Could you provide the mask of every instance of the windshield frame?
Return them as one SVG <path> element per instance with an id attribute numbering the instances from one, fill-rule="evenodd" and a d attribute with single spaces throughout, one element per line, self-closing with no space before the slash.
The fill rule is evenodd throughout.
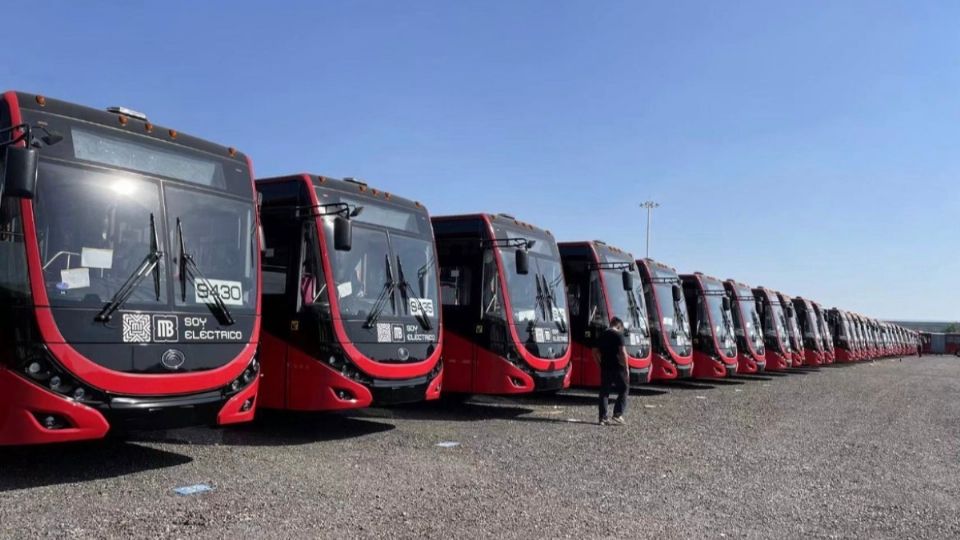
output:
<path id="1" fill-rule="evenodd" d="M 604 246 L 592 246 L 596 261 L 588 271 L 596 273 L 600 282 L 608 317 L 619 317 L 624 323 L 625 330 L 624 334 L 628 355 L 631 350 L 635 350 L 641 355 L 629 355 L 637 359 L 648 357 L 652 351 L 651 336 L 649 325 L 649 316 L 643 289 L 643 282 L 635 259 L 629 254 L 621 254 L 613 252 Z M 634 299 L 638 312 L 636 321 L 632 321 L 632 315 L 615 313 L 613 297 L 620 297 L 628 312 L 630 311 L 630 294 Z M 629 292 L 622 287 L 621 277 L 625 270 L 633 276 L 634 286 Z M 631 342 L 635 330 L 639 330 L 639 338 L 635 344 Z M 628 265 L 622 269 L 612 268 L 611 265 L 619 266 Z"/>
<path id="2" fill-rule="evenodd" d="M 118 192 L 127 193 L 133 184 L 155 188 L 159 207 L 154 217 L 159 249 L 163 254 L 158 263 L 161 285 L 161 300 L 144 302 L 131 298 L 122 304 L 121 310 L 179 313 L 205 313 L 213 309 L 213 303 L 193 302 L 182 303 L 179 298 L 179 282 L 176 275 L 176 260 L 181 255 L 171 235 L 175 235 L 175 217 L 171 205 L 170 190 L 197 197 L 208 198 L 209 202 L 226 201 L 248 210 L 251 226 L 245 241 L 249 239 L 249 284 L 241 294 L 250 299 L 237 305 L 229 304 L 232 312 L 245 315 L 258 314 L 260 307 L 260 262 L 258 226 L 259 221 L 253 197 L 242 197 L 234 193 L 193 183 L 65 157 L 63 151 L 58 154 L 44 152 L 39 161 L 37 198 L 43 198 L 44 169 L 49 166 L 62 169 L 64 181 L 72 185 L 94 177 L 115 178 Z M 42 277 L 34 291 L 36 299 L 54 307 L 86 309 L 100 311 L 117 290 L 114 290 L 96 306 L 92 303 L 58 303 L 48 287 L 46 278 Z M 45 222 L 54 223 L 67 218 L 60 216 L 48 216 L 40 206 L 35 203 L 31 205 L 41 267 L 49 266 L 54 259 L 43 260 L 43 235 L 39 228 Z M 190 238 L 196 238 L 199 233 L 188 228 L 185 233 L 189 253 Z M 153 287 L 149 277 L 141 281 L 137 289 Z M 45 195 L 49 200 L 62 200 L 56 191 Z M 172 144 L 171 153 L 183 148 Z M 40 275 L 44 276 L 47 272 L 40 267 Z M 145 214 L 142 221 L 147 222 L 149 214 Z M 149 251 L 144 249 L 140 256 L 145 256 Z M 249 189 L 253 191 L 252 180 Z M 49 148 L 57 148 L 61 143 Z"/>
<path id="3" fill-rule="evenodd" d="M 747 285 L 737 283 L 732 281 L 728 281 L 733 297 L 733 301 L 738 305 L 737 309 L 739 314 L 744 335 L 744 340 L 751 355 L 758 359 L 764 357 L 766 350 L 766 345 L 763 338 L 763 321 L 756 306 L 756 298 L 752 289 Z M 750 324 L 755 336 L 749 336 L 746 328 L 747 315 L 749 315 Z M 759 340 L 761 350 L 759 350 L 754 340 Z M 759 326 L 755 323 L 759 321 Z M 752 318 L 756 315 L 756 319 Z"/>
<path id="4" fill-rule="evenodd" d="M 728 312 L 723 309 L 723 299 L 727 294 L 722 282 L 714 278 L 694 274 L 697 285 L 697 293 L 704 303 L 704 312 L 707 318 L 711 335 L 713 340 L 714 350 L 717 354 L 725 358 L 735 358 L 737 354 L 736 334 L 733 319 L 732 309 L 729 313 L 729 320 L 726 316 Z M 732 343 L 732 353 L 728 353 L 728 348 L 721 346 L 721 337 L 717 331 L 717 325 L 714 319 L 715 314 L 722 318 L 721 328 L 726 328 Z"/>
<path id="5" fill-rule="evenodd" d="M 675 269 L 663 266 L 651 260 L 645 260 L 637 262 L 644 265 L 645 269 L 644 275 L 648 275 L 650 280 L 645 280 L 644 287 L 650 287 L 656 307 L 657 326 L 661 341 L 668 352 L 678 358 L 691 358 L 693 353 L 693 335 L 685 299 L 674 302 L 672 290 L 674 286 L 682 287 L 682 281 Z M 670 327 L 679 329 L 675 338 L 666 330 L 662 305 L 666 302 L 671 306 L 671 323 Z M 683 326 L 676 322 L 678 309 L 682 312 L 684 321 Z M 683 343 L 678 339 L 683 336 Z"/>

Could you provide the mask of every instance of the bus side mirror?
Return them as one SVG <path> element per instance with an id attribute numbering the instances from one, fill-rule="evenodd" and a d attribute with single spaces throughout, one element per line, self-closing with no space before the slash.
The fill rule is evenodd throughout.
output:
<path id="1" fill-rule="evenodd" d="M 681 302 L 683 298 L 682 294 L 682 290 L 680 286 L 675 283 L 672 288 L 672 294 L 674 302 Z"/>
<path id="2" fill-rule="evenodd" d="M 334 249 L 337 251 L 350 251 L 352 248 L 352 223 L 348 218 L 341 216 L 337 216 L 334 220 Z"/>
<path id="3" fill-rule="evenodd" d="M 15 197 L 29 199 L 33 198 L 36 187 L 38 168 L 39 151 L 34 148 L 7 146 L 4 164 L 2 183 L 0 183 L 0 196 Z"/>
<path id="4" fill-rule="evenodd" d="M 624 290 L 629 292 L 634 289 L 634 285 L 633 274 L 626 270 L 622 272 L 622 285 Z"/>
<path id="5" fill-rule="evenodd" d="M 526 250 L 522 248 L 518 248 L 515 253 L 515 259 L 516 273 L 519 275 L 527 275 L 529 272 L 529 256 Z"/>
<path id="6" fill-rule="evenodd" d="M 722 306 L 723 310 L 727 311 L 731 309 L 731 305 L 730 298 L 726 296 L 725 296 L 723 297 L 722 298 Z"/>

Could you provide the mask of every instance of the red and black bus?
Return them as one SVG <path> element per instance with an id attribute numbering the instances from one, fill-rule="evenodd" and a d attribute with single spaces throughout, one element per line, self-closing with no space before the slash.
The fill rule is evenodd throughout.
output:
<path id="1" fill-rule="evenodd" d="M 421 204 L 371 187 L 354 179 L 338 180 L 308 173 L 257 180 L 264 234 L 264 331 L 261 347 L 261 407 L 303 411 L 339 410 L 436 399 L 440 396 L 442 373 L 438 275 L 432 229 L 428 212 Z"/>
<path id="2" fill-rule="evenodd" d="M 572 386 L 596 387 L 600 386 L 600 368 L 592 356 L 596 338 L 607 328 L 612 317 L 617 317 L 624 322 L 627 361 L 630 369 L 630 385 L 635 386 L 649 382 L 651 374 L 651 347 L 647 316 L 641 280 L 632 255 L 600 241 L 559 243 L 564 274 L 566 278 L 572 345 Z"/>
<path id="3" fill-rule="evenodd" d="M 761 286 L 753 289 L 753 294 L 756 300 L 757 309 L 761 316 L 763 323 L 763 331 L 765 347 L 766 371 L 784 371 L 793 365 L 793 351 L 787 328 L 787 321 L 784 308 L 778 293 L 774 291 Z"/>
<path id="4" fill-rule="evenodd" d="M 719 279 L 699 273 L 680 275 L 688 311 L 691 315 L 690 323 L 693 334 L 693 378 L 723 378 L 734 374 L 737 368 L 738 358 L 736 339 L 730 300 L 727 295 L 723 284 Z"/>
<path id="5" fill-rule="evenodd" d="M 0 308 L 3 320 L 0 342 L 0 444 L 37 444 L 101 438 L 112 428 L 157 428 L 202 424 L 229 424 L 253 419 L 258 387 L 258 363 L 260 260 L 257 217 L 250 163 L 242 153 L 153 124 L 141 113 L 121 108 L 100 111 L 28 93 L 6 92 L 0 101 L 0 140 L 3 147 L 4 190 L 0 212 Z"/>
<path id="6" fill-rule="evenodd" d="M 791 297 L 778 292 L 784 312 L 786 316 L 787 327 L 787 333 L 791 343 L 792 359 L 792 367 L 800 367 L 804 365 L 805 351 L 802 335 L 799 326 L 797 314 Z"/>
<path id="7" fill-rule="evenodd" d="M 763 325 L 757 307 L 757 301 L 751 288 L 747 285 L 731 279 L 724 282 L 724 287 L 733 305 L 732 309 L 737 343 L 737 355 L 738 363 L 736 372 L 740 374 L 753 374 L 764 371 L 766 363 L 763 330 Z"/>
<path id="8" fill-rule="evenodd" d="M 691 377 L 693 369 L 693 352 L 690 325 L 687 308 L 679 275 L 674 268 L 648 258 L 636 261 L 639 269 L 646 301 L 652 345 L 652 380 L 666 380 Z"/>
<path id="9" fill-rule="evenodd" d="M 444 392 L 467 394 L 513 394 L 537 391 L 554 391 L 569 387 L 571 379 L 571 351 L 566 292 L 559 251 L 551 233 L 507 215 L 476 214 L 468 215 L 433 217 L 433 224 L 439 261 L 444 321 Z"/>
<path id="10" fill-rule="evenodd" d="M 826 311 L 826 318 L 828 326 L 833 336 L 834 352 L 835 361 L 839 363 L 849 363 L 857 360 L 857 348 L 850 322 L 847 312 L 837 308 L 833 308 Z"/>
<path id="11" fill-rule="evenodd" d="M 835 362 L 834 342 L 832 333 L 826 319 L 826 315 L 825 311 L 821 305 L 815 302 L 811 302 L 815 315 L 822 343 L 823 359 L 823 364 L 831 364 Z"/>
<path id="12" fill-rule="evenodd" d="M 866 360 L 870 359 L 870 353 L 867 338 L 866 330 L 863 317 L 856 313 L 847 313 L 851 320 L 852 325 L 855 337 L 858 347 L 858 360 Z"/>
<path id="13" fill-rule="evenodd" d="M 811 302 L 801 297 L 797 297 L 792 299 L 794 310 L 796 315 L 795 319 L 799 327 L 804 354 L 803 364 L 809 366 L 820 366 L 823 362 L 823 344 L 817 317 Z"/>

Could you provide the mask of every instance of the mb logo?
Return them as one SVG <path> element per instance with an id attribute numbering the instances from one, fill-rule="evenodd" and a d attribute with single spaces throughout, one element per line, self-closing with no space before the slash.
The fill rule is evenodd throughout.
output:
<path id="1" fill-rule="evenodd" d="M 178 342 L 178 317 L 174 315 L 153 315 L 154 337 L 154 342 Z"/>

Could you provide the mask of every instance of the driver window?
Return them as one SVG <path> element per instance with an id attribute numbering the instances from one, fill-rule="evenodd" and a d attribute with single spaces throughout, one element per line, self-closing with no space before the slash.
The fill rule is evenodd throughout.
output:
<path id="1" fill-rule="evenodd" d="M 27 277 L 27 268 L 20 210 L 19 198 L 4 198 L 0 207 L 0 298 L 8 302 L 22 300 L 29 296 L 29 287 Z"/>
<path id="2" fill-rule="evenodd" d="M 710 322 L 708 318 L 706 297 L 700 294 L 697 294 L 697 333 L 706 337 L 712 337 L 710 326 Z"/>
<path id="3" fill-rule="evenodd" d="M 568 284 L 567 290 L 568 304 L 570 312 L 572 317 L 579 317 L 581 307 L 580 304 L 580 283 L 575 283 L 573 284 Z"/>
<path id="4" fill-rule="evenodd" d="M 304 222 L 300 251 L 299 302 L 298 310 L 304 307 L 316 304 L 329 305 L 327 285 L 319 253 L 319 246 L 315 223 L 311 221 Z"/>
<path id="5" fill-rule="evenodd" d="M 500 294 L 499 275 L 495 259 L 495 255 L 493 249 L 485 249 L 483 256 L 482 309 L 481 317 L 485 317 L 504 318 L 502 307 Z"/>
<path id="6" fill-rule="evenodd" d="M 599 275 L 598 271 L 591 271 L 590 277 L 589 294 L 589 313 L 588 319 L 590 325 L 595 326 L 606 327 L 608 319 L 606 311 L 604 297 Z"/>

